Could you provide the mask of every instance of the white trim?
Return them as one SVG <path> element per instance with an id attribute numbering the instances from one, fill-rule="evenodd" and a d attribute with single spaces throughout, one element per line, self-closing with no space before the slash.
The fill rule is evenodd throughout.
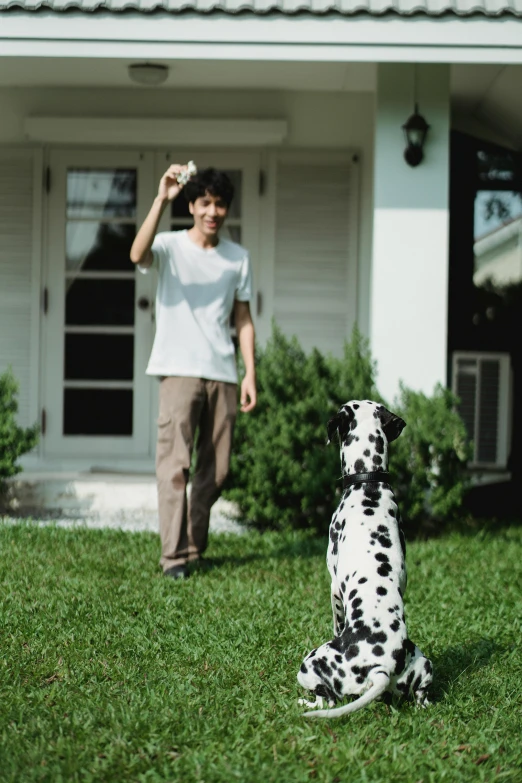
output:
<path id="1" fill-rule="evenodd" d="M 43 208 L 43 153 L 41 149 L 34 149 L 33 154 L 33 220 L 31 290 L 31 327 L 30 350 L 30 398 L 29 407 L 31 423 L 36 421 L 40 422 L 40 385 L 39 381 L 40 371 L 39 360 L 40 356 L 42 277 L 42 230 Z"/>
<path id="2" fill-rule="evenodd" d="M 357 150 L 350 148 L 333 150 L 317 149 L 307 149 L 306 148 L 291 150 L 282 150 L 278 152 L 278 161 L 282 163 L 289 164 L 317 166 L 340 164 L 353 164 L 353 157 L 360 155 Z"/>
<path id="3" fill-rule="evenodd" d="M 204 119 L 123 118 L 63 117 L 27 117 L 24 121 L 24 132 L 26 139 L 46 143 L 68 144 L 72 139 L 79 144 L 126 144 L 141 145 L 146 137 L 148 145 L 200 146 L 205 145 L 234 147 L 243 146 L 277 145 L 282 143 L 287 134 L 288 126 L 286 120 Z"/>
<path id="4" fill-rule="evenodd" d="M 3 15 L 0 39 L 0 56 L 122 58 L 133 62 L 150 59 L 168 60 L 184 59 L 219 60 L 383 62 L 477 62 L 522 63 L 521 22 L 514 18 L 430 18 L 419 16 L 409 18 L 356 16 L 343 18 L 336 15 L 312 18 L 284 18 L 279 15 L 231 17 L 225 14 L 175 16 L 163 13 L 150 15 L 136 13 L 91 15 L 73 11 L 67 14 L 41 11 L 37 14 L 13 10 Z"/>
<path id="5" fill-rule="evenodd" d="M 460 41 L 453 46 L 445 45 L 441 42 L 420 45 L 412 41 L 401 45 L 372 43 L 328 46 L 321 44 L 300 45 L 286 44 L 275 47 L 271 44 L 234 44 L 230 43 L 180 44 L 139 44 L 115 42 L 110 44 L 110 52 L 102 45 L 86 43 L 29 42 L 16 43 L 0 41 L 0 57 L 106 58 L 111 57 L 128 61 L 151 60 L 256 61 L 297 62 L 388 63 L 471 64 L 496 64 L 509 65 L 522 64 L 522 47 L 512 42 L 495 45 L 479 44 L 467 47 L 465 41 Z"/>
<path id="6" fill-rule="evenodd" d="M 255 316 L 256 338 L 262 346 L 271 338 L 275 291 L 275 270 L 276 238 L 275 234 L 276 220 L 277 172 L 278 152 L 273 150 L 269 151 L 265 150 L 261 157 L 261 166 L 265 179 L 265 191 L 260 197 L 259 222 L 260 235 L 259 240 L 259 258 L 257 292 L 253 310 Z M 261 305 L 260 313 L 258 309 L 259 301 Z"/>
<path id="7" fill-rule="evenodd" d="M 63 389 L 113 389 L 134 390 L 135 384 L 131 381 L 113 381 L 103 380 L 93 381 L 71 380 L 65 380 L 63 383 Z M 66 436 L 69 437 L 77 437 L 75 436 Z M 123 437 L 121 436 L 113 436 L 116 437 Z"/>

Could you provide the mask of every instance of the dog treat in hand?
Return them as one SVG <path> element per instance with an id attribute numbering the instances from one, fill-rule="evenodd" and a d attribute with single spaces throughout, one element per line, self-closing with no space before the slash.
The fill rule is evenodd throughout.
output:
<path id="1" fill-rule="evenodd" d="M 182 186 L 186 185 L 189 180 L 193 176 L 197 173 L 197 167 L 193 161 L 189 161 L 187 165 L 187 169 L 179 173 L 176 178 L 178 183 Z"/>

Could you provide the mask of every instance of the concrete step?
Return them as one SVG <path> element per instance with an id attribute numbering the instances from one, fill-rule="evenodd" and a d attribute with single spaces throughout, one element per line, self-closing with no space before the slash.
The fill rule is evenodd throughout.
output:
<path id="1" fill-rule="evenodd" d="M 30 517 L 43 523 L 55 522 L 61 526 L 87 526 L 93 528 L 107 527 L 134 530 L 158 531 L 157 491 L 155 477 L 149 474 L 75 472 L 71 473 L 24 473 L 8 482 L 8 492 L 0 512 L 12 519 Z M 238 511 L 234 504 L 220 498 L 211 510 L 210 530 L 214 532 L 243 532 Z"/>

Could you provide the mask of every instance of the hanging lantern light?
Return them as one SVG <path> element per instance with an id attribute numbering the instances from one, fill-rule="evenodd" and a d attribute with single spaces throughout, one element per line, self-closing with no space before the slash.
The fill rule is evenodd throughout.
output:
<path id="1" fill-rule="evenodd" d="M 423 149 L 427 134 L 430 127 L 422 115 L 418 112 L 418 104 L 415 102 L 414 112 L 402 127 L 404 132 L 407 146 L 404 152 L 404 157 L 406 161 L 410 166 L 415 167 L 419 165 L 424 157 Z"/>

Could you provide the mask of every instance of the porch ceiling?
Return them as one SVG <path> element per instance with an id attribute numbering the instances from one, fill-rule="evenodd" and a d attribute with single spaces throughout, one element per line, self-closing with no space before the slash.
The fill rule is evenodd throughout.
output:
<path id="1" fill-rule="evenodd" d="M 168 80 L 158 89 L 162 91 L 191 89 L 220 90 L 227 89 L 273 91 L 376 92 L 377 68 L 376 63 L 246 61 L 241 63 L 224 60 L 178 60 L 161 60 L 170 68 Z M 519 99 L 522 65 L 475 64 L 452 64 L 451 69 L 451 96 L 453 117 L 475 122 L 488 129 L 501 140 L 518 149 L 522 148 L 522 103 Z M 130 81 L 127 70 L 130 60 L 113 58 L 109 59 L 42 57 L 20 57 L 4 60 L 0 73 L 0 87 L 35 88 L 113 88 L 132 90 L 154 89 L 140 87 Z"/>
<path id="2" fill-rule="evenodd" d="M 309 90 L 375 92 L 377 68 L 376 63 L 353 62 L 335 62 L 247 61 L 239 63 L 234 60 L 187 60 L 160 61 L 169 67 L 169 79 L 158 89 L 223 89 Z M 90 87 L 144 89 L 130 81 L 127 68 L 134 61 L 114 58 L 18 57 L 4 60 L 0 73 L 0 87 Z M 453 107 L 459 111 L 502 122 L 506 112 L 518 119 L 522 119 L 522 103 L 519 99 L 519 89 L 522 82 L 522 66 L 491 64 L 452 64 L 451 69 L 451 90 Z"/>
<path id="3" fill-rule="evenodd" d="M 522 81 L 522 65 L 453 65 L 452 69 L 451 84 L 452 110 L 455 117 L 468 117 L 488 128 L 496 135 L 516 149 L 522 149 L 522 101 L 520 101 L 520 85 Z"/>
<path id="4" fill-rule="evenodd" d="M 241 89 L 338 91 L 365 92 L 374 91 L 376 86 L 376 67 L 375 63 L 305 62 L 243 62 L 216 60 L 162 60 L 169 68 L 169 77 L 159 89 Z M 127 69 L 131 61 L 115 59 L 83 59 L 39 58 L 30 57 L 4 60 L 0 73 L 0 86 L 23 87 L 90 87 L 144 89 L 130 81 Z"/>

